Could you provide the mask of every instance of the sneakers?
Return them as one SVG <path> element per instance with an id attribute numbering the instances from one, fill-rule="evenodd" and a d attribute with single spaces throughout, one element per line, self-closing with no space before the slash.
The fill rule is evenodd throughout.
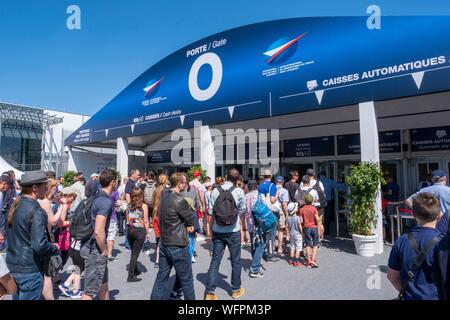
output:
<path id="1" fill-rule="evenodd" d="M 292 266 L 294 264 L 293 260 L 290 259 L 288 262 L 289 266 Z"/>
<path id="2" fill-rule="evenodd" d="M 83 294 L 83 293 L 80 289 L 75 292 L 72 292 L 70 297 L 72 298 L 70 299 L 81 299 L 81 298 Z"/>
<path id="3" fill-rule="evenodd" d="M 306 266 L 307 268 L 311 268 L 311 262 L 309 261 L 307 261 Z"/>
<path id="4" fill-rule="evenodd" d="M 183 296 L 183 292 L 181 291 L 175 292 L 177 291 L 172 291 L 169 297 L 169 300 L 182 300 Z"/>
<path id="5" fill-rule="evenodd" d="M 64 283 L 60 285 L 58 287 L 64 296 L 69 297 L 71 297 L 72 290 L 67 286 Z"/>
<path id="6" fill-rule="evenodd" d="M 138 282 L 142 280 L 141 278 L 137 278 L 136 276 L 132 277 L 128 277 L 127 280 L 128 283 L 133 283 Z"/>
<path id="7" fill-rule="evenodd" d="M 233 299 L 237 299 L 243 296 L 245 292 L 245 290 L 242 286 L 239 290 L 240 291 L 233 292 L 232 295 L 231 295 Z"/>
<path id="8" fill-rule="evenodd" d="M 256 272 L 250 272 L 249 275 L 251 278 L 260 278 L 264 277 L 264 274 L 260 271 Z"/>
<path id="9" fill-rule="evenodd" d="M 206 293 L 204 300 L 218 300 L 218 298 L 216 294 L 214 293 Z"/>
<path id="10" fill-rule="evenodd" d="M 108 259 L 109 262 L 113 262 L 118 260 L 118 257 L 116 256 L 109 256 Z"/>
<path id="11" fill-rule="evenodd" d="M 198 234 L 196 238 L 196 241 L 201 242 L 199 241 L 204 241 L 207 239 L 202 235 Z"/>
<path id="12" fill-rule="evenodd" d="M 191 259 L 192 263 L 196 263 L 196 260 L 194 256 L 193 255 Z"/>
<path id="13" fill-rule="evenodd" d="M 301 264 L 297 261 L 295 261 L 293 265 L 295 266 L 293 267 L 299 267 L 300 265 Z"/>
<path id="14" fill-rule="evenodd" d="M 314 260 L 313 259 L 310 263 L 310 264 L 312 268 L 318 268 L 319 267 L 316 261 Z"/>

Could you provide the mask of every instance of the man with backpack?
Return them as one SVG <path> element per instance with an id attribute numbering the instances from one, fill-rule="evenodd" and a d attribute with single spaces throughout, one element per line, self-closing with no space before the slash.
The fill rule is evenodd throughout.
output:
<path id="1" fill-rule="evenodd" d="M 208 273 L 208 279 L 206 287 L 205 300 L 218 300 L 215 292 L 217 280 L 219 275 L 219 268 L 226 247 L 228 247 L 232 268 L 231 282 L 232 298 L 236 299 L 242 297 L 246 290 L 241 285 L 241 268 L 242 270 L 241 255 L 240 216 L 245 214 L 246 206 L 244 193 L 242 189 L 234 186 L 240 175 L 238 170 L 234 169 L 230 169 L 226 177 L 227 181 L 222 185 L 217 186 L 212 192 L 210 202 L 212 209 L 208 214 L 212 215 L 211 223 L 213 250 L 212 257 Z"/>
<path id="2" fill-rule="evenodd" d="M 108 270 L 107 266 L 108 260 L 107 234 L 113 209 L 113 203 L 110 196 L 116 186 L 116 173 L 108 169 L 102 172 L 100 176 L 100 182 L 101 188 L 97 194 L 92 198 L 87 199 L 86 210 L 83 211 L 84 217 L 88 218 L 84 226 L 80 225 L 83 220 L 79 219 L 79 212 L 82 207 L 78 208 L 74 214 L 76 221 L 72 220 L 75 240 L 79 240 L 83 242 L 80 249 L 80 254 L 85 263 L 85 276 L 84 283 L 85 289 L 81 300 L 92 300 L 97 296 L 102 300 L 109 300 L 108 285 Z M 82 229 L 84 235 L 79 235 Z"/>
<path id="3" fill-rule="evenodd" d="M 297 191 L 299 187 L 298 183 L 297 182 L 299 178 L 299 174 L 298 171 L 294 170 L 290 172 L 290 181 L 286 182 L 284 187 L 287 191 L 288 189 L 289 198 L 289 202 L 295 202 L 295 194 Z"/>
<path id="4" fill-rule="evenodd" d="M 314 205 L 319 213 L 319 241 L 323 240 L 324 232 L 324 227 L 323 223 L 324 215 L 324 211 L 328 204 L 326 199 L 325 190 L 323 184 L 320 180 L 316 180 L 315 171 L 312 169 L 308 169 L 306 174 L 309 178 L 309 187 L 314 189 L 316 192 L 319 200 L 315 200 Z M 300 187 L 303 187 L 302 183 Z"/>
<path id="5" fill-rule="evenodd" d="M 391 251 L 388 264 L 387 278 L 399 292 L 398 299 L 405 300 L 438 300 L 438 290 L 433 280 L 433 251 L 440 239 L 440 232 L 435 228 L 440 216 L 440 206 L 438 198 L 434 194 L 429 192 L 416 194 L 412 201 L 412 207 L 413 215 L 417 222 L 417 227 L 415 227 L 408 233 L 401 236 L 395 243 Z"/>
<path id="6" fill-rule="evenodd" d="M 269 209 L 273 211 L 273 206 L 277 201 L 277 189 L 276 185 L 272 181 L 272 173 L 270 169 L 266 169 L 264 172 L 264 180 L 259 187 L 259 191 L 264 198 Z M 279 260 L 274 257 L 274 248 L 275 240 L 277 229 L 277 224 L 275 224 L 272 229 L 264 230 L 263 238 L 265 239 L 266 245 L 266 251 L 263 256 L 264 260 L 268 262 L 276 262 Z"/>

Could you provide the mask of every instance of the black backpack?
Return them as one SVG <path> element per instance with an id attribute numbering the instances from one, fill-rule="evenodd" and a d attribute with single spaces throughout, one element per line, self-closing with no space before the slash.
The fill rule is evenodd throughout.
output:
<path id="1" fill-rule="evenodd" d="M 306 190 L 301 190 L 303 189 L 299 188 L 295 195 L 294 199 L 299 205 L 299 207 L 303 207 L 306 203 L 305 202 L 305 196 L 314 188 L 310 188 Z"/>
<path id="2" fill-rule="evenodd" d="M 327 203 L 326 197 L 324 192 L 320 187 L 318 180 L 315 185 L 314 184 L 313 189 L 317 191 L 319 197 L 320 207 L 321 209 L 327 207 L 328 201 Z"/>
<path id="3" fill-rule="evenodd" d="M 92 224 L 92 220 L 91 211 L 92 205 L 95 199 L 99 197 L 107 197 L 103 195 L 95 195 L 81 201 L 74 211 L 70 220 L 70 226 L 69 230 L 71 237 L 78 241 L 85 242 L 91 239 L 92 235 L 94 231 Z"/>
<path id="4" fill-rule="evenodd" d="M 226 226 L 232 225 L 237 222 L 238 214 L 236 205 L 235 200 L 232 193 L 235 188 L 234 186 L 227 190 L 223 190 L 221 186 L 218 186 L 217 189 L 219 191 L 219 195 L 216 200 L 213 207 L 213 211 L 215 220 L 219 225 Z"/>

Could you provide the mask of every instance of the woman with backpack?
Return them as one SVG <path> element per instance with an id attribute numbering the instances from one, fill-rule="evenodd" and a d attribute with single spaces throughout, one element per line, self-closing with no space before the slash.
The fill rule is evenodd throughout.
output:
<path id="1" fill-rule="evenodd" d="M 153 202 L 152 224 L 155 234 L 156 243 L 155 254 L 156 255 L 155 262 L 155 268 L 157 268 L 159 263 L 159 259 L 160 243 L 159 245 L 160 237 L 160 233 L 158 216 L 158 212 L 160 201 L 162 194 L 166 189 L 167 183 L 168 185 L 169 177 L 165 174 L 160 174 L 158 178 L 158 183 L 156 187 L 155 191 L 153 195 Z"/>
<path id="2" fill-rule="evenodd" d="M 144 202 L 144 192 L 139 188 L 134 188 L 130 196 L 131 199 L 127 213 L 127 236 L 131 250 L 131 254 L 127 282 L 137 282 L 143 279 L 137 278 L 141 273 L 137 267 L 137 260 L 146 238 L 149 239 L 149 224 L 148 207 Z"/>

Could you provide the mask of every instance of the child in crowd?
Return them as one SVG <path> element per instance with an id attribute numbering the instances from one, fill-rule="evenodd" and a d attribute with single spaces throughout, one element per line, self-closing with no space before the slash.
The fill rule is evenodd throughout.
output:
<path id="1" fill-rule="evenodd" d="M 420 193 L 413 198 L 412 207 L 413 215 L 417 222 L 417 226 L 413 228 L 410 232 L 401 236 L 395 243 L 391 251 L 388 264 L 387 278 L 399 292 L 399 299 L 410 300 L 438 300 L 438 289 L 434 283 L 433 266 L 433 252 L 440 239 L 440 233 L 436 228 L 436 224 L 440 216 L 440 203 L 438 199 L 434 194 L 425 192 L 426 193 Z M 418 260 L 419 252 L 423 254 L 424 259 Z"/>
<path id="2" fill-rule="evenodd" d="M 290 239 L 290 254 L 289 265 L 292 265 L 297 268 L 300 264 L 300 253 L 303 249 L 302 233 L 303 233 L 301 222 L 301 218 L 297 215 L 298 211 L 298 203 L 294 202 L 290 202 L 288 206 L 288 211 L 289 215 L 287 219 L 287 233 Z"/>
<path id="3" fill-rule="evenodd" d="M 305 200 L 305 204 L 300 210 L 300 218 L 301 216 L 304 232 L 304 237 L 306 244 L 306 248 L 307 262 L 306 266 L 309 268 L 317 268 L 318 266 L 316 259 L 317 255 L 318 243 L 318 236 L 319 214 L 317 209 L 313 206 L 314 198 L 311 194 L 307 194 L 304 198 Z"/>

